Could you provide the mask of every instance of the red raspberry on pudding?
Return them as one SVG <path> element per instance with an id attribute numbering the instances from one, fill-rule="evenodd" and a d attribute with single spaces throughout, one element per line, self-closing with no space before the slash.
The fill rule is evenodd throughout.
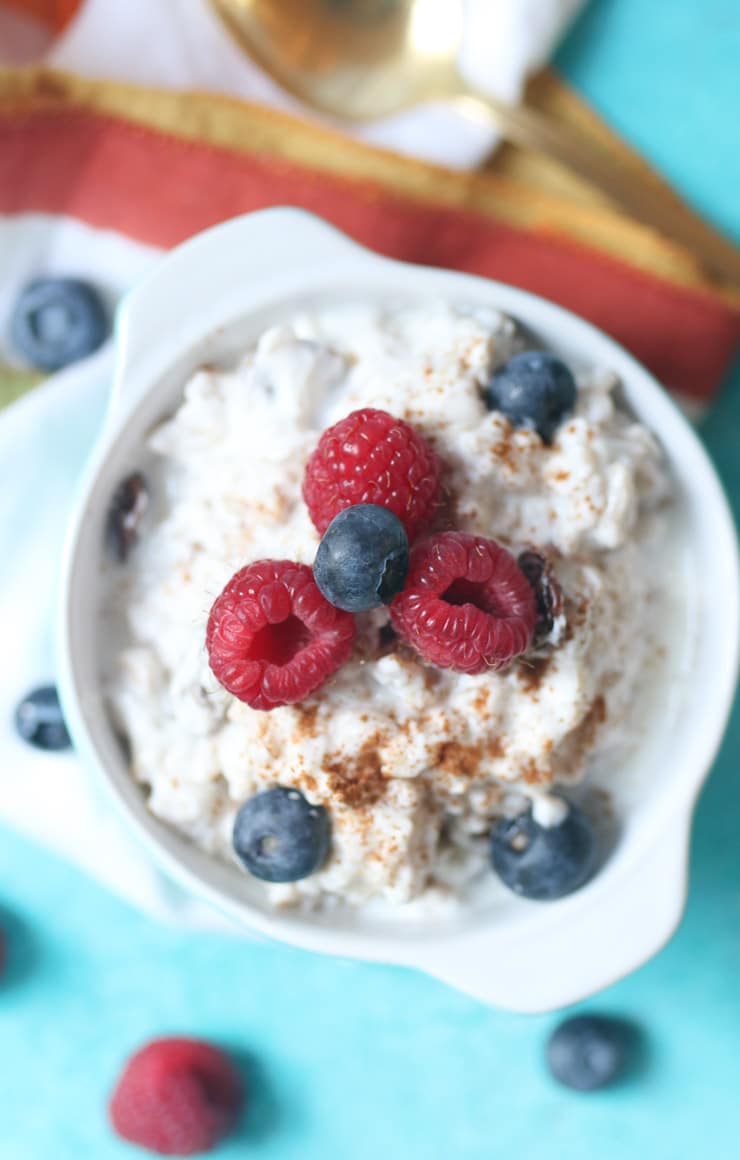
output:
<path id="1" fill-rule="evenodd" d="M 341 511 L 356 504 L 373 504 L 389 509 L 403 524 L 410 541 L 429 525 L 440 502 L 441 463 L 434 450 L 412 426 L 382 410 L 366 408 L 355 411 L 325 431 L 307 465 L 303 485 L 303 496 L 314 524 L 322 536 L 332 519 Z"/>
<path id="2" fill-rule="evenodd" d="M 124 1068 L 111 1098 L 109 1112 L 113 1129 L 125 1140 L 161 1155 L 188 1156 L 213 1149 L 234 1127 L 244 1103 L 243 1083 L 235 1065 L 224 1051 L 203 1041 L 184 1038 L 165 1038 L 152 1041 L 133 1055 Z"/>
<path id="3" fill-rule="evenodd" d="M 495 541 L 471 534 L 452 531 L 433 535 L 419 542 L 412 550 L 406 587 L 390 606 L 392 622 L 398 634 L 428 662 L 442 668 L 472 674 L 504 668 L 531 645 L 536 619 L 536 601 L 531 585 L 511 554 Z"/>
<path id="4" fill-rule="evenodd" d="M 355 635 L 354 617 L 330 604 L 317 587 L 310 566 L 283 560 L 261 560 L 246 566 L 236 573 L 213 604 L 207 625 L 206 644 L 210 666 L 220 684 L 240 700 L 259 710 L 269 710 L 282 705 L 300 702 L 333 675 L 350 656 Z"/>

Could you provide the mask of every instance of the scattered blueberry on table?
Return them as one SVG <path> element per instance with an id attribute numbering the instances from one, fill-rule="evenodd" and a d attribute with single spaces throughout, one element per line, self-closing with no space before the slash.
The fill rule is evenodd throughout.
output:
<path id="1" fill-rule="evenodd" d="M 408 572 L 409 558 L 408 539 L 402 523 L 389 509 L 375 504 L 358 504 L 341 511 L 330 523 L 319 545 L 314 564 L 314 578 L 324 597 L 336 607 L 349 612 L 362 612 L 390 603 L 402 589 Z"/>
<path id="2" fill-rule="evenodd" d="M 572 372 L 560 359 L 545 351 L 525 351 L 514 356 L 495 371 L 485 390 L 485 401 L 489 410 L 502 412 L 514 427 L 534 428 L 546 443 L 551 442 L 557 428 L 576 403 L 577 389 Z"/>
<path id="3" fill-rule="evenodd" d="M 154 1040 L 139 1049 L 126 1064 L 110 1099 L 109 1114 L 113 1128 L 124 1140 L 161 1155 L 186 1156 L 210 1151 L 234 1129 L 244 1104 L 244 1090 L 241 1077 L 233 1061 L 223 1050 L 202 1040 L 174 1037 Z"/>
<path id="4" fill-rule="evenodd" d="M 106 308 L 99 293 L 95 287 L 80 279 L 51 277 L 34 280 L 26 286 L 17 299 L 11 316 L 10 335 L 18 353 L 39 369 L 51 372 L 58 370 L 91 354 L 100 347 L 108 336 L 110 328 Z"/>
<path id="5" fill-rule="evenodd" d="M 616 1080 L 623 1072 L 631 1028 L 621 1020 L 595 1015 L 582 1015 L 566 1018 L 555 1030 L 550 1037 L 547 1045 L 547 1062 L 552 1075 L 563 1085 L 578 1091 L 593 1091 L 604 1087 Z"/>
<path id="6" fill-rule="evenodd" d="M 23 740 L 37 748 L 50 751 L 60 751 L 71 747 L 71 741 L 64 719 L 56 687 L 52 685 L 45 685 L 30 691 L 19 703 L 15 712 L 15 723 L 17 731 Z"/>
<path id="7" fill-rule="evenodd" d="M 234 850 L 248 871 L 256 877 L 269 882 L 292 882 L 308 876 L 322 867 L 328 854 L 330 842 L 330 827 L 328 813 L 322 806 L 312 806 L 299 791 L 292 788 L 277 786 L 254 795 L 241 806 L 236 817 L 233 833 Z"/>
<path id="8" fill-rule="evenodd" d="M 586 883 L 596 869 L 597 845 L 591 824 L 579 808 L 569 803 L 564 816 L 557 824 L 545 825 L 537 821 L 531 808 L 515 817 L 502 819 L 493 828 L 491 838 L 491 862 L 494 870 L 505 885 L 522 897 L 542 901 L 556 900 L 574 892 Z"/>

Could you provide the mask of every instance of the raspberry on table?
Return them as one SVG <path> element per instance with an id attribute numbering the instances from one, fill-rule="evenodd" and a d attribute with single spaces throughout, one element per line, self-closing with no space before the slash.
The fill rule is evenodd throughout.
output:
<path id="1" fill-rule="evenodd" d="M 161 1155 L 187 1156 L 213 1149 L 234 1127 L 244 1104 L 244 1092 L 241 1077 L 235 1065 L 225 1052 L 203 1041 L 185 1038 L 163 1038 L 149 1043 L 135 1053 L 126 1065 L 117 1083 L 110 1101 L 109 1112 L 113 1129 L 125 1140 Z"/>
<path id="2" fill-rule="evenodd" d="M 317 586 L 309 566 L 286 560 L 261 560 L 245 566 L 233 576 L 212 606 L 207 626 L 206 644 L 210 666 L 220 684 L 240 700 L 259 710 L 269 710 L 278 706 L 300 702 L 333 675 L 350 656 L 356 631 L 354 617 L 328 603 Z"/>
<path id="3" fill-rule="evenodd" d="M 471 534 L 452 531 L 433 535 L 421 541 L 412 550 L 406 587 L 390 606 L 392 622 L 399 635 L 419 652 L 425 660 L 441 668 L 472 674 L 505 667 L 531 645 L 536 619 L 536 603 L 532 587 L 511 554 L 495 541 Z"/>
<path id="4" fill-rule="evenodd" d="M 357 504 L 372 504 L 389 509 L 402 522 L 410 541 L 429 525 L 440 502 L 441 463 L 436 453 L 421 435 L 406 422 L 378 409 L 365 408 L 355 411 L 323 433 L 316 449 L 307 464 L 303 486 L 303 496 L 314 524 L 322 536 L 332 520 L 340 511 Z"/>

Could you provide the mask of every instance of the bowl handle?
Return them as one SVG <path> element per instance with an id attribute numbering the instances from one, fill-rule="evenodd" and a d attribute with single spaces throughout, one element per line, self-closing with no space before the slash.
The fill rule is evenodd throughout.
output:
<path id="1" fill-rule="evenodd" d="M 668 941 L 679 923 L 685 905 L 687 889 L 689 822 L 674 815 L 665 830 L 643 849 L 642 856 L 623 871 L 600 883 L 598 876 L 584 893 L 556 905 L 551 922 L 535 920 L 487 944 L 485 931 L 449 945 L 451 949 L 416 965 L 460 990 L 493 1005 L 520 1013 L 540 1013 L 560 1008 L 589 997 L 642 965 Z M 552 905 L 531 903 L 537 908 Z"/>
<path id="2" fill-rule="evenodd" d="M 362 254 L 371 262 L 371 254 L 318 217 L 293 207 L 275 207 L 246 214 L 218 225 L 190 239 L 165 256 L 120 302 L 115 323 L 117 355 L 108 416 L 119 420 L 133 408 L 163 371 L 175 364 L 179 356 L 206 336 L 215 336 L 238 302 L 244 313 L 306 281 L 306 272 L 323 271 L 334 263 Z"/>

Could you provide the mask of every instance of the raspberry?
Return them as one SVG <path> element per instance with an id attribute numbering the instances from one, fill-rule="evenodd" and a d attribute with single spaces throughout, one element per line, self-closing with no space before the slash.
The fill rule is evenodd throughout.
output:
<path id="1" fill-rule="evenodd" d="M 425 660 L 439 667 L 467 673 L 480 673 L 488 669 L 501 669 L 528 648 L 532 640 L 536 617 L 536 606 L 533 590 L 511 554 L 495 541 L 462 532 L 445 532 L 425 538 L 412 550 L 406 587 L 390 606 L 392 621 L 399 635 L 417 650 Z"/>
<path id="2" fill-rule="evenodd" d="M 153 1041 L 141 1049 L 128 1061 L 112 1095 L 109 1108 L 111 1122 L 116 1132 L 127 1141 L 163 1155 L 187 1156 L 212 1149 L 234 1127 L 244 1101 L 241 1077 L 232 1061 L 223 1051 L 202 1041 L 183 1038 L 167 1038 Z"/>
<path id="3" fill-rule="evenodd" d="M 430 523 L 440 500 L 441 463 L 433 449 L 409 424 L 381 410 L 367 408 L 355 411 L 324 432 L 307 465 L 303 485 L 303 496 L 316 529 L 323 534 L 331 521 L 340 511 L 357 504 L 373 504 L 389 509 L 400 519 L 411 541 Z"/>
<path id="4" fill-rule="evenodd" d="M 285 560 L 261 560 L 244 567 L 234 575 L 212 607 L 207 626 L 206 643 L 211 669 L 221 685 L 240 700 L 261 711 L 301 701 L 338 670 L 350 655 L 355 634 L 355 623 L 351 615 L 334 607 L 323 597 L 316 584 L 310 567 Z"/>

